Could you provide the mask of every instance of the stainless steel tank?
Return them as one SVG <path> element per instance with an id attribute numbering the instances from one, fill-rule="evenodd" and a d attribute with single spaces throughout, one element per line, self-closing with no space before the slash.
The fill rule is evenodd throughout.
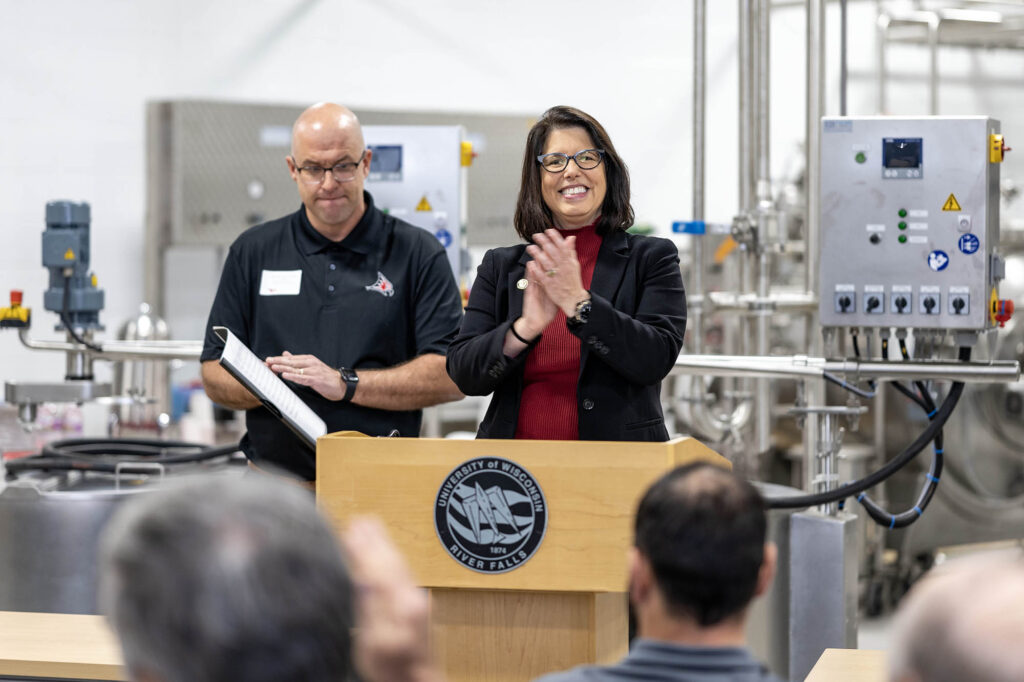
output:
<path id="1" fill-rule="evenodd" d="M 198 445 L 152 439 L 111 440 L 105 439 L 73 439 L 50 443 L 41 454 L 6 461 L 6 477 L 0 475 L 0 610 L 89 614 L 96 613 L 97 555 L 99 537 L 111 516 L 123 502 L 155 490 L 163 482 L 189 475 L 237 475 L 245 471 L 244 460 L 230 447 L 206 449 Z M 15 410 L 0 407 L 0 439 L 17 425 Z M 0 450 L 21 450 L 22 439 L 0 440 Z M 117 454 L 130 449 L 137 455 Z"/>
<path id="2" fill-rule="evenodd" d="M 97 614 L 98 546 L 103 529 L 121 504 L 139 495 L 148 494 L 169 478 L 190 474 L 215 475 L 239 475 L 246 469 L 220 461 L 176 467 L 166 476 L 154 475 L 148 478 L 129 475 L 119 487 L 115 476 L 79 474 L 26 476 L 0 490 L 0 611 L 22 611 L 56 613 Z"/>
<path id="3" fill-rule="evenodd" d="M 169 360 L 135 360 L 114 363 L 114 392 L 121 400 L 116 412 L 121 429 L 149 431 L 162 429 L 170 423 L 171 405 L 170 376 L 171 369 Z M 123 323 L 118 334 L 118 339 L 149 341 L 170 339 L 170 332 L 167 324 L 152 312 L 148 303 L 141 303 L 139 315 Z"/>
<path id="4" fill-rule="evenodd" d="M 10 484 L 0 494 L 0 569 L 4 578 L 0 581 L 0 610 L 87 614 L 97 613 L 96 593 L 97 577 L 97 540 L 111 515 L 124 499 L 147 492 L 145 487 L 126 490 L 79 488 L 54 481 Z"/>

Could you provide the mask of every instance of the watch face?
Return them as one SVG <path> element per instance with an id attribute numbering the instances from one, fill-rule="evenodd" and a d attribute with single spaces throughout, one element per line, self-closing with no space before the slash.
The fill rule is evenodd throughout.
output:
<path id="1" fill-rule="evenodd" d="M 357 373 L 353 370 L 348 368 L 341 369 L 341 373 L 343 380 L 347 383 L 353 383 L 358 382 L 358 377 Z"/>
<path id="2" fill-rule="evenodd" d="M 578 304 L 574 315 L 567 320 L 568 323 L 575 326 L 581 325 L 588 321 L 588 319 L 591 309 L 591 305 L 590 301 L 585 301 Z"/>

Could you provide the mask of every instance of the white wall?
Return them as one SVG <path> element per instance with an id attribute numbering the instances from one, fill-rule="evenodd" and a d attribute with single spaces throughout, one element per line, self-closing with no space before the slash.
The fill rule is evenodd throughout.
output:
<path id="1" fill-rule="evenodd" d="M 34 312 L 33 336 L 52 339 L 56 316 L 41 309 L 47 276 L 39 261 L 44 202 L 60 198 L 89 201 L 93 211 L 92 264 L 108 299 L 101 317 L 111 335 L 141 302 L 144 195 L 144 107 L 147 99 L 196 98 L 303 104 L 330 98 L 355 107 L 537 114 L 555 103 L 574 104 L 603 121 L 633 171 L 636 218 L 666 232 L 672 220 L 687 218 L 690 210 L 692 4 L 675 0 L 585 0 L 496 2 L 387 0 L 225 1 L 51 0 L 45 3 L 5 3 L 0 42 L 3 46 L 0 169 L 0 293 L 20 287 Z M 735 212 L 736 2 L 709 2 L 707 219 L 725 221 Z M 777 11 L 773 24 L 773 165 L 778 173 L 795 151 L 804 129 L 803 12 L 798 8 Z M 1007 133 L 1023 99 L 1019 85 L 979 97 L 969 78 L 995 62 L 1018 78 L 1023 73 L 1021 56 L 959 54 L 942 64 L 965 77 L 943 95 L 949 113 L 988 113 L 1002 118 Z M 872 3 L 852 3 L 851 113 L 874 113 Z M 60 380 L 64 357 L 23 350 L 12 331 L 0 333 L 0 380 Z M 892 96 L 892 113 L 917 113 L 927 91 L 906 81 Z M 927 64 L 922 49 L 908 48 L 907 68 L 920 75 Z M 834 87 L 829 94 L 830 113 L 836 113 Z"/>

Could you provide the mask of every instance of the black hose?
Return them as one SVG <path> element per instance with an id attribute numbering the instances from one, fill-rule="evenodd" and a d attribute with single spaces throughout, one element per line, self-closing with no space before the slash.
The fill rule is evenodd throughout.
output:
<path id="1" fill-rule="evenodd" d="M 824 379 L 831 382 L 844 389 L 864 398 L 869 399 L 874 398 L 876 394 L 874 382 L 869 382 L 870 391 L 866 391 L 852 384 L 850 384 L 836 376 L 828 372 L 823 372 Z"/>
<path id="2" fill-rule="evenodd" d="M 878 470 L 862 479 L 843 485 L 836 489 L 820 493 L 770 499 L 766 501 L 768 508 L 798 508 L 821 505 L 837 502 L 852 495 L 856 495 L 881 483 L 912 460 L 930 442 L 935 439 L 936 434 L 943 428 L 964 390 L 964 382 L 954 382 L 942 404 L 937 410 L 928 426 L 913 442 L 891 461 Z M 964 362 L 969 361 L 971 352 L 969 347 L 960 347 L 959 360 Z"/>
<path id="3" fill-rule="evenodd" d="M 894 514 L 884 509 L 863 492 L 858 495 L 857 500 L 875 522 L 891 529 L 909 526 L 923 515 L 935 492 L 941 476 L 944 455 L 943 432 L 939 429 L 934 441 L 935 452 L 927 476 L 927 480 L 913 507 L 901 513 Z M 919 394 L 914 394 L 904 387 L 898 386 L 910 396 L 924 411 L 930 420 L 935 416 L 935 404 L 926 386 L 920 380 L 913 383 Z M 903 361 L 911 360 L 905 340 L 901 338 L 899 344 Z"/>
<path id="4" fill-rule="evenodd" d="M 6 462 L 6 468 L 8 476 L 29 471 L 64 471 L 75 470 L 104 473 L 114 473 L 119 469 L 127 473 L 133 472 L 132 464 L 150 464 L 173 465 L 199 462 L 227 456 L 240 451 L 239 444 L 213 447 L 195 443 L 154 439 L 95 439 L 83 438 L 55 441 L 44 446 L 40 454 Z M 138 466 L 137 471 L 150 471 Z"/>
<path id="5" fill-rule="evenodd" d="M 880 525 L 886 526 L 890 529 L 907 527 L 922 516 L 936 491 L 943 467 L 944 450 L 942 429 L 935 435 L 934 446 L 935 450 L 925 485 L 912 508 L 895 515 L 881 507 L 864 492 L 858 495 L 857 500 L 873 520 Z M 931 420 L 935 416 L 935 403 L 922 382 L 916 381 L 915 386 L 920 393 L 920 398 L 916 395 L 911 394 Z M 905 342 L 901 338 L 900 347 L 904 360 L 910 359 Z"/>
<path id="6" fill-rule="evenodd" d="M 890 382 L 890 385 L 897 390 L 924 410 L 926 414 L 930 412 L 934 409 L 934 403 L 932 403 L 933 407 L 930 409 L 922 398 L 898 381 Z"/>

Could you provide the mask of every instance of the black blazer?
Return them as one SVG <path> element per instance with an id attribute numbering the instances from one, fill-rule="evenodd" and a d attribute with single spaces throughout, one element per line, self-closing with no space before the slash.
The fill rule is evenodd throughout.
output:
<path id="1" fill-rule="evenodd" d="M 590 290 L 593 307 L 587 322 L 570 330 L 582 340 L 577 396 L 580 440 L 643 441 L 665 441 L 668 437 L 660 400 L 660 383 L 673 366 L 681 350 L 686 319 L 686 307 L 677 248 L 668 239 L 639 236 L 616 230 L 605 236 L 597 257 Z M 478 431 L 477 438 L 514 438 L 522 392 L 525 360 L 532 347 L 511 359 L 503 354 L 504 338 L 513 321 L 522 314 L 523 293 L 515 284 L 525 276 L 525 264 L 531 259 L 523 244 L 488 251 L 479 267 L 459 333 L 447 351 L 447 371 L 459 388 L 466 395 L 494 395 Z"/>

